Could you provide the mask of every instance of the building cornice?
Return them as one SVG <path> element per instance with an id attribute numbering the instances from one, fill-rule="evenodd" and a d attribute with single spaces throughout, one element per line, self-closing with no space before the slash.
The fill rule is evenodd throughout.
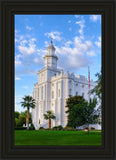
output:
<path id="1" fill-rule="evenodd" d="M 43 57 L 44 59 L 48 57 L 55 58 L 58 60 L 58 57 L 55 55 L 46 55 Z"/>

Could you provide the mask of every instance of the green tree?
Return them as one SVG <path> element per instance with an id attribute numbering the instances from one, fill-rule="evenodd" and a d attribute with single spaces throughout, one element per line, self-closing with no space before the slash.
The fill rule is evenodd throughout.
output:
<path id="1" fill-rule="evenodd" d="M 18 120 L 17 121 L 16 126 L 23 126 L 23 124 L 26 124 L 26 117 L 24 115 L 20 115 Z"/>
<path id="2" fill-rule="evenodd" d="M 15 111 L 15 118 L 17 118 L 18 120 L 20 113 L 17 111 Z"/>
<path id="3" fill-rule="evenodd" d="M 93 94 L 94 93 L 98 96 L 101 101 L 101 97 L 102 83 L 102 76 L 101 71 L 100 73 L 96 73 L 95 76 L 98 78 L 96 82 L 97 82 L 97 85 L 89 92 Z"/>
<path id="4" fill-rule="evenodd" d="M 20 115 L 25 116 L 25 120 L 27 116 L 27 110 L 25 111 L 20 113 Z M 32 123 L 31 113 L 29 113 L 29 123 Z"/>
<path id="5" fill-rule="evenodd" d="M 73 96 L 73 97 L 70 95 L 66 102 L 66 107 L 68 108 L 66 112 L 68 115 L 68 121 L 67 126 L 73 127 L 76 128 L 76 126 L 81 126 L 83 123 L 83 117 L 81 116 L 83 109 L 83 105 L 85 105 L 85 99 L 81 96 Z"/>
<path id="6" fill-rule="evenodd" d="M 101 105 L 102 91 L 102 73 L 100 72 L 101 73 L 96 73 L 95 75 L 97 78 L 97 82 L 96 80 L 97 84 L 90 92 L 91 94 L 95 93 L 98 97 L 99 99 L 98 100 L 100 105 L 99 105 L 98 109 L 100 117 L 98 118 L 100 119 L 99 124 L 103 123 L 101 121 L 101 115 L 102 109 Z"/>
<path id="7" fill-rule="evenodd" d="M 23 126 L 24 123 L 26 126 L 26 123 L 27 111 L 25 111 L 20 113 L 19 112 L 15 112 L 15 126 Z M 31 113 L 29 113 L 29 123 L 31 123 L 32 125 Z"/>
<path id="8" fill-rule="evenodd" d="M 96 109 L 97 101 L 97 99 L 92 99 L 94 100 L 90 99 L 88 103 L 87 101 L 87 106 L 84 106 L 82 115 L 84 120 L 84 122 L 83 120 L 84 124 L 88 126 L 88 133 L 89 131 L 89 125 L 92 124 L 97 124 L 99 121 L 99 111 L 100 110 Z"/>
<path id="9" fill-rule="evenodd" d="M 51 119 L 55 119 L 56 118 L 52 112 L 53 111 L 48 110 L 46 115 L 45 113 L 44 115 L 44 119 L 49 120 L 49 122 L 48 127 L 51 128 Z"/>
<path id="10" fill-rule="evenodd" d="M 15 118 L 15 128 L 17 126 L 18 122 L 18 118 Z"/>
<path id="11" fill-rule="evenodd" d="M 14 114 L 15 118 L 15 126 L 17 126 L 18 121 L 20 113 L 17 111 L 16 110 Z"/>
<path id="12" fill-rule="evenodd" d="M 90 124 L 94 124 L 98 123 L 99 113 L 97 108 L 96 110 L 97 100 L 95 99 L 91 100 L 91 98 L 89 102 L 85 101 L 85 99 L 81 96 L 76 96 L 72 97 L 70 96 L 66 102 L 66 107 L 68 107 L 68 110 L 65 112 L 68 113 L 68 122 L 67 126 L 73 127 L 75 128 L 83 125 L 87 125 L 88 127 L 88 133 L 89 131 L 89 126 Z"/>
<path id="13" fill-rule="evenodd" d="M 26 119 L 27 130 L 29 130 L 29 109 L 31 108 L 35 108 L 35 100 L 30 96 L 25 96 L 23 99 L 22 103 L 21 101 L 21 106 L 25 108 L 26 106 L 27 110 L 27 114 Z"/>

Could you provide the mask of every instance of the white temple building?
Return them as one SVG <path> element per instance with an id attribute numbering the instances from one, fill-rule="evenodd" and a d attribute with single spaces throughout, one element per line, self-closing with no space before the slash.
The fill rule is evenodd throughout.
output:
<path id="1" fill-rule="evenodd" d="M 38 72 L 38 82 L 34 85 L 33 98 L 34 98 L 36 102 L 36 106 L 32 111 L 32 121 L 35 127 L 35 129 L 39 129 L 39 127 L 49 128 L 48 127 L 48 120 L 44 120 L 44 115 L 46 111 L 51 110 L 57 118 L 55 120 L 51 120 L 51 127 L 62 125 L 64 128 L 67 124 L 67 115 L 65 112 L 67 108 L 65 107 L 66 103 L 66 99 L 70 96 L 69 95 L 75 96 L 73 95 L 79 95 L 83 96 L 87 101 L 88 99 L 88 80 L 85 76 L 81 75 L 79 75 L 75 76 L 73 73 L 69 73 L 68 70 L 65 74 L 62 70 L 57 68 L 57 64 L 58 58 L 56 54 L 55 53 L 55 48 L 52 43 L 52 39 L 48 47 L 47 46 L 47 51 L 45 55 L 44 56 L 45 67 Z M 92 80 L 90 82 L 90 90 L 95 87 L 96 83 Z M 96 129 L 100 129 L 100 127 L 98 124 Z M 94 98 L 94 94 L 89 97 Z"/>

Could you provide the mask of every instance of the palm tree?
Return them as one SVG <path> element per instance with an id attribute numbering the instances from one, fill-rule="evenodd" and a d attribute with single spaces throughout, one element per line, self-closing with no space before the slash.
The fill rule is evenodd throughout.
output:
<path id="1" fill-rule="evenodd" d="M 45 113 L 44 115 L 44 119 L 49 120 L 49 122 L 48 127 L 51 128 L 51 119 L 55 119 L 56 118 L 52 112 L 53 111 L 48 110 L 46 115 Z"/>
<path id="2" fill-rule="evenodd" d="M 23 99 L 22 103 L 21 101 L 21 106 L 25 107 L 23 108 L 27 107 L 27 115 L 26 120 L 27 130 L 29 130 L 29 109 L 31 108 L 35 108 L 35 100 L 31 97 L 33 96 L 25 96 Z"/>

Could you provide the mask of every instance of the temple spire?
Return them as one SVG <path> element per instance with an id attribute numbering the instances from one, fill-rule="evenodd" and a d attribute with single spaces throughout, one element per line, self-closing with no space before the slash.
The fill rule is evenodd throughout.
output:
<path id="1" fill-rule="evenodd" d="M 47 55 L 55 55 L 55 48 L 52 41 L 52 38 L 51 38 L 49 46 L 47 48 Z"/>
<path id="2" fill-rule="evenodd" d="M 46 67 L 51 67 L 55 69 L 57 68 L 57 62 L 58 58 L 56 54 L 55 53 L 55 48 L 52 41 L 52 39 L 51 37 L 50 43 L 47 48 L 47 54 L 44 55 L 45 68 Z"/>

